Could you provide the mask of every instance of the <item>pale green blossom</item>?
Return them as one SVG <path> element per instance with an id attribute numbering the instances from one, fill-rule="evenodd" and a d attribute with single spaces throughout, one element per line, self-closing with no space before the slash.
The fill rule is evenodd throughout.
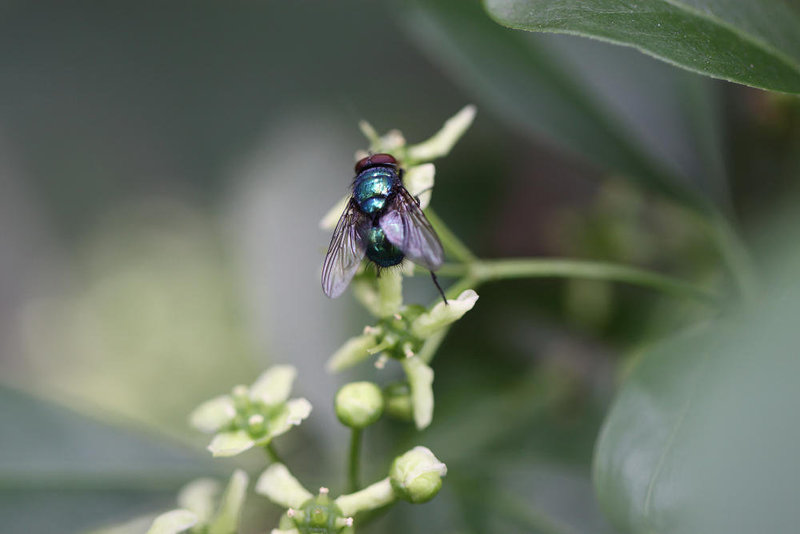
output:
<path id="1" fill-rule="evenodd" d="M 208 448 L 214 456 L 226 457 L 236 455 L 253 447 L 267 445 L 274 438 L 289 431 L 292 427 L 300 424 L 311 412 L 311 404 L 304 398 L 289 399 L 291 387 L 296 375 L 295 367 L 286 365 L 278 365 L 267 370 L 249 387 L 241 385 L 234 387 L 231 394 L 219 396 L 200 405 L 190 416 L 190 422 L 196 428 L 205 432 L 215 434 Z"/>

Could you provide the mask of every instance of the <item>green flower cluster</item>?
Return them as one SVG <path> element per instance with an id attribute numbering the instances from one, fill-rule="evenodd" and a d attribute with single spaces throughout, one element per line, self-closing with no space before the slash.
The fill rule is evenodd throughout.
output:
<path id="1" fill-rule="evenodd" d="M 225 490 L 221 495 L 221 485 L 214 479 L 202 478 L 189 483 L 179 492 L 178 499 L 179 508 L 160 515 L 155 519 L 147 534 L 176 534 L 187 531 L 200 534 L 232 534 L 237 532 L 249 480 L 247 474 L 241 470 L 235 470 Z"/>
<path id="2" fill-rule="evenodd" d="M 357 513 L 373 510 L 386 506 L 399 499 L 414 503 L 421 503 L 430 500 L 438 493 L 447 470 L 446 466 L 436 458 L 428 448 L 418 446 L 394 460 L 387 477 L 359 491 L 330 499 L 328 488 L 321 488 L 316 496 L 304 488 L 282 463 L 273 464 L 262 474 L 256 485 L 256 492 L 265 496 L 287 510 L 282 517 L 278 528 L 271 534 L 304 534 L 313 532 L 338 533 L 352 532 L 353 518 Z"/>
<path id="3" fill-rule="evenodd" d="M 272 534 L 348 534 L 353 532 L 353 518 L 357 513 L 378 509 L 399 499 L 414 503 L 427 502 L 438 493 L 448 469 L 427 448 L 418 446 L 394 460 L 387 477 L 359 491 L 331 499 L 327 488 L 320 488 L 317 495 L 313 495 L 293 476 L 283 463 L 274 463 L 263 472 L 256 484 L 255 491 L 286 509 L 280 520 L 279 527 L 272 530 Z M 194 533 L 211 534 L 234 534 L 237 530 L 248 483 L 248 477 L 242 470 L 236 470 L 225 491 L 220 497 L 220 483 L 211 479 L 199 479 L 188 484 L 179 494 L 178 501 L 180 508 L 162 514 L 155 519 L 147 534 L 176 534 L 189 530 Z"/>
<path id="4" fill-rule="evenodd" d="M 448 468 L 428 449 L 420 445 L 394 459 L 385 478 L 365 488 L 332 498 L 326 487 L 313 494 L 301 485 L 271 448 L 271 441 L 299 424 L 310 415 L 312 405 L 304 398 L 289 399 L 296 372 L 293 366 L 277 365 L 267 370 L 250 386 L 238 385 L 228 394 L 216 397 L 200 405 L 189 417 L 194 428 L 214 435 L 208 448 L 215 457 L 233 456 L 257 446 L 267 447 L 273 462 L 259 477 L 254 490 L 286 510 L 273 534 L 353 534 L 355 515 L 384 507 L 398 500 L 414 503 L 428 502 L 440 489 Z M 443 303 L 428 308 L 403 303 L 401 270 L 385 271 L 378 279 L 361 273 L 352 284 L 355 296 L 377 319 L 376 323 L 346 342 L 328 361 L 328 370 L 339 371 L 375 355 L 378 369 L 391 360 L 399 361 L 405 372 L 406 380 L 382 388 L 371 382 L 355 382 L 343 386 L 335 396 L 336 415 L 343 424 L 352 429 L 351 466 L 351 488 L 357 488 L 359 438 L 363 429 L 377 421 L 384 414 L 413 421 L 420 430 L 430 424 L 433 412 L 433 371 L 427 363 L 446 329 L 474 306 L 479 296 L 471 288 Z M 238 469 L 223 493 L 217 482 L 205 478 L 192 482 L 181 491 L 178 500 L 179 508 L 156 517 L 148 534 L 176 534 L 187 531 L 197 534 L 236 534 L 249 477 Z M 391 152 L 405 168 L 405 186 L 426 208 L 430 200 L 436 170 L 430 160 L 446 155 L 473 121 L 475 108 L 468 106 L 446 122 L 437 134 L 421 144 L 408 146 L 400 132 L 395 130 L 381 137 L 366 121 L 359 126 L 370 141 L 370 152 Z M 344 206 L 338 205 L 321 221 L 324 228 L 334 226 Z M 367 153 L 356 153 L 356 159 L 364 157 Z"/>
<path id="5" fill-rule="evenodd" d="M 234 387 L 231 394 L 219 396 L 200 405 L 190 416 L 191 423 L 196 429 L 215 434 L 208 448 L 214 456 L 222 457 L 233 456 L 256 446 L 264 446 L 269 444 L 273 438 L 285 433 L 308 417 L 313 407 L 305 398 L 289 399 L 290 390 L 296 375 L 295 367 L 285 365 L 269 368 L 249 387 L 242 385 Z"/>
<path id="6" fill-rule="evenodd" d="M 329 370 L 338 371 L 357 364 L 373 355 L 377 357 L 375 366 L 382 369 L 390 358 L 400 362 L 405 372 L 410 392 L 411 409 L 414 421 L 420 430 L 426 427 L 431 423 L 433 412 L 433 371 L 418 354 L 428 340 L 433 338 L 475 306 L 478 296 L 474 290 L 465 290 L 454 299 L 450 299 L 447 305 L 440 302 L 429 310 L 417 305 L 404 305 L 402 301 L 402 274 L 398 271 L 387 271 L 374 281 L 362 279 L 356 280 L 353 285 L 357 298 L 379 319 L 375 325 L 365 327 L 364 332 L 346 341 L 343 346 L 332 355 L 327 364 Z"/>

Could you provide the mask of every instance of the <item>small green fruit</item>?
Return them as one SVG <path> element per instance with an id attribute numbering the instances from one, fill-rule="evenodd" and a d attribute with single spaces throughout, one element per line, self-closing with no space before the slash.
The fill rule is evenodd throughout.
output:
<path id="1" fill-rule="evenodd" d="M 377 421 L 383 413 L 384 405 L 383 394 L 378 386 L 370 382 L 355 382 L 343 386 L 336 395 L 335 402 L 335 411 L 342 424 L 355 429 L 361 429 Z"/>

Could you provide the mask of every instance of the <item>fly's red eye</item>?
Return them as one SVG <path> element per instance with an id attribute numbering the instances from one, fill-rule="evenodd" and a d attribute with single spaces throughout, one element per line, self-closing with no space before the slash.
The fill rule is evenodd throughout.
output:
<path id="1" fill-rule="evenodd" d="M 373 165 L 385 165 L 389 164 L 393 165 L 397 165 L 397 161 L 392 155 L 388 154 L 375 154 L 370 158 Z"/>
<path id="2" fill-rule="evenodd" d="M 390 154 L 376 154 L 363 158 L 356 163 L 355 168 L 356 175 L 360 173 L 367 168 L 375 166 L 388 165 L 392 165 L 396 166 L 398 163 L 396 159 Z"/>
<path id="3" fill-rule="evenodd" d="M 358 174 L 366 168 L 370 163 L 370 157 L 365 157 L 358 161 L 355 166 L 355 170 L 356 174 Z"/>

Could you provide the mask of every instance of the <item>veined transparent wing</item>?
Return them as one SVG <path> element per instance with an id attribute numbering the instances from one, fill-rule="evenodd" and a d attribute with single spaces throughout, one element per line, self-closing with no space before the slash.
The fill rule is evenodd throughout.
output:
<path id="1" fill-rule="evenodd" d="M 440 241 L 434 230 L 416 201 L 406 189 L 400 188 L 388 207 L 386 212 L 379 221 L 379 225 L 391 243 L 401 249 L 410 260 L 432 271 L 436 270 L 442 265 L 444 258 L 444 252 Z"/>
<path id="2" fill-rule="evenodd" d="M 367 217 L 361 213 L 353 199 L 351 199 L 339 220 L 333 234 L 323 266 L 322 273 L 322 287 L 325 294 L 331 298 L 335 298 L 342 294 L 349 284 L 365 255 L 366 246 L 364 237 L 368 221 Z"/>

